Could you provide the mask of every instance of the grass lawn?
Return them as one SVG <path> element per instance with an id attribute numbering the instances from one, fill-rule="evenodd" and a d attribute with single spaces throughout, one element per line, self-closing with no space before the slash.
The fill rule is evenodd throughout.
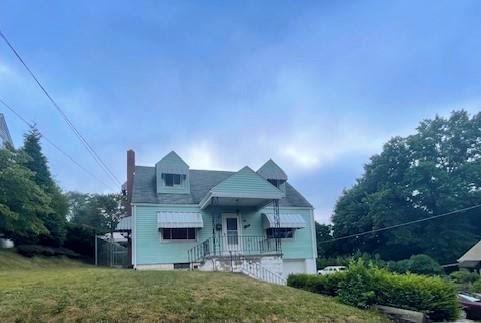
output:
<path id="1" fill-rule="evenodd" d="M 339 303 L 333 299 L 295 289 L 261 283 L 238 274 L 177 271 L 140 271 L 113 269 L 102 269 L 89 266 L 76 267 L 76 262 L 65 260 L 26 259 L 5 251 L 0 251 L 0 322 L 23 321 L 122 321 L 133 320 L 156 321 L 160 320 L 179 321 L 211 321 L 216 320 L 239 321 L 362 321 L 377 322 L 387 320 L 375 312 L 356 309 Z M 11 267 L 16 263 L 19 267 Z"/>

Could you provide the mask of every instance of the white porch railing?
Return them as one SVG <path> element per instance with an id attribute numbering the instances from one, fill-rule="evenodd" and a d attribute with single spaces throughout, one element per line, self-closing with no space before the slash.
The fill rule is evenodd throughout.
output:
<path id="1" fill-rule="evenodd" d="M 255 279 L 263 281 L 268 283 L 280 285 L 287 285 L 286 279 L 280 275 L 271 271 L 267 269 L 259 263 L 254 261 L 246 261 L 248 260 L 242 262 L 241 268 L 241 272 Z"/>

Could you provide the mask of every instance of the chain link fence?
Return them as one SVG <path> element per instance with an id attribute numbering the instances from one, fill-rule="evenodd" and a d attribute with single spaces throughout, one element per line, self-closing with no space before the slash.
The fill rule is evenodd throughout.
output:
<path id="1" fill-rule="evenodd" d="M 95 264 L 98 266 L 104 266 L 113 267 L 126 268 L 130 266 L 130 262 L 128 248 L 120 243 L 115 241 L 109 236 L 96 236 L 95 245 Z"/>

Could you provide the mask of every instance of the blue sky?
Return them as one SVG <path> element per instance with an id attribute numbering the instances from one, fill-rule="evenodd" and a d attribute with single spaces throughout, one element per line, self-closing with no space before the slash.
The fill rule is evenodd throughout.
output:
<path id="1" fill-rule="evenodd" d="M 4 1 L 0 2 L 0 26 L 82 133 L 119 178 L 125 179 L 125 151 L 131 147 L 137 153 L 137 164 L 152 165 L 170 150 L 176 150 L 193 168 L 238 170 L 246 164 L 256 169 L 271 157 L 289 174 L 289 180 L 314 204 L 318 221 L 327 222 L 343 189 L 352 185 L 370 156 L 381 151 L 383 143 L 392 136 L 411 134 L 420 120 L 461 108 L 478 113 L 481 104 L 481 1 L 251 1 L 142 1 L 71 2 L 67 1 Z M 5 45 L 0 42 L 0 97 L 37 125 L 39 129 L 105 182 L 109 180 L 93 161 Z M 88 192 L 108 192 L 110 188 L 92 179 L 46 143 L 44 147 L 53 173 L 64 189 Z M 15 143 L 19 147 L 26 127 L 11 114 L 0 107 L 6 118 Z"/>

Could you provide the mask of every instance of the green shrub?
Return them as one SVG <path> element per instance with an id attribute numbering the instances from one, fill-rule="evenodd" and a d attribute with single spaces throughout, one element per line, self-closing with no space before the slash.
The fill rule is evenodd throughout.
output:
<path id="1" fill-rule="evenodd" d="M 471 290 L 476 293 L 481 293 L 481 279 L 479 279 L 473 283 Z"/>
<path id="2" fill-rule="evenodd" d="M 309 282 L 311 280 L 317 276 L 306 274 L 290 274 L 288 277 L 287 282 L 288 286 L 299 289 L 307 290 L 308 291 L 312 291 L 311 286 Z"/>
<path id="3" fill-rule="evenodd" d="M 348 304 L 362 308 L 366 308 L 376 303 L 377 278 L 372 270 L 365 265 L 363 260 L 353 261 L 349 266 L 349 270 L 345 272 L 344 280 L 340 282 L 338 296 L 342 302 Z"/>
<path id="4" fill-rule="evenodd" d="M 434 321 L 455 319 L 459 311 L 455 287 L 449 283 L 445 281 L 440 277 L 432 277 L 416 274 L 397 274 L 384 269 L 366 265 L 364 261 L 361 259 L 350 264 L 347 271 L 326 276 L 306 275 L 290 275 L 288 281 L 289 286 L 327 295 L 337 295 L 342 302 L 354 306 L 365 308 L 373 304 L 392 306 L 426 313 Z"/>
<path id="5" fill-rule="evenodd" d="M 474 272 L 471 272 L 466 269 L 461 269 L 461 270 L 453 272 L 449 275 L 449 278 L 456 284 L 464 285 L 468 285 L 471 284 L 480 279 L 480 275 Z"/>
<path id="6" fill-rule="evenodd" d="M 434 321 L 447 320 L 453 320 L 458 316 L 459 310 L 456 296 L 457 292 L 454 286 L 444 280 L 440 277 L 432 277 L 415 274 L 394 274 L 382 269 L 375 268 L 373 271 L 376 277 L 377 287 L 377 302 L 382 305 L 392 306 L 424 312 Z"/>
<path id="7" fill-rule="evenodd" d="M 70 223 L 67 227 L 66 240 L 65 238 L 64 246 L 69 249 L 80 254 L 93 261 L 95 254 L 95 237 L 96 233 L 95 229 L 89 226 L 81 224 L 74 224 Z"/>
<path id="8" fill-rule="evenodd" d="M 336 296 L 338 293 L 340 283 L 345 280 L 345 272 L 339 272 L 333 274 L 321 276 L 316 275 L 304 274 L 293 274 L 289 275 L 287 282 L 288 286 L 320 294 L 331 296 Z"/>
<path id="9" fill-rule="evenodd" d="M 18 253 L 26 257 L 43 256 L 49 257 L 54 256 L 64 256 L 75 259 L 80 259 L 81 255 L 68 249 L 64 248 L 59 248 L 49 247 L 38 245 L 20 245 L 16 247 Z"/>
<path id="10" fill-rule="evenodd" d="M 439 275 L 443 272 L 441 265 L 429 256 L 422 254 L 412 256 L 408 259 L 397 261 L 392 261 L 388 262 L 387 267 L 390 270 L 397 273 L 405 273 L 409 272 L 427 275 Z"/>
<path id="11" fill-rule="evenodd" d="M 410 257 L 410 265 L 409 272 L 427 275 L 439 275 L 443 272 L 442 268 L 438 262 L 432 258 L 428 256 L 423 254 L 418 254 L 420 255 L 415 255 Z"/>
<path id="12" fill-rule="evenodd" d="M 405 273 L 409 271 L 410 269 L 410 263 L 409 259 L 404 259 L 406 260 L 394 261 L 389 261 L 387 264 L 386 268 L 393 272 L 398 273 Z"/>

